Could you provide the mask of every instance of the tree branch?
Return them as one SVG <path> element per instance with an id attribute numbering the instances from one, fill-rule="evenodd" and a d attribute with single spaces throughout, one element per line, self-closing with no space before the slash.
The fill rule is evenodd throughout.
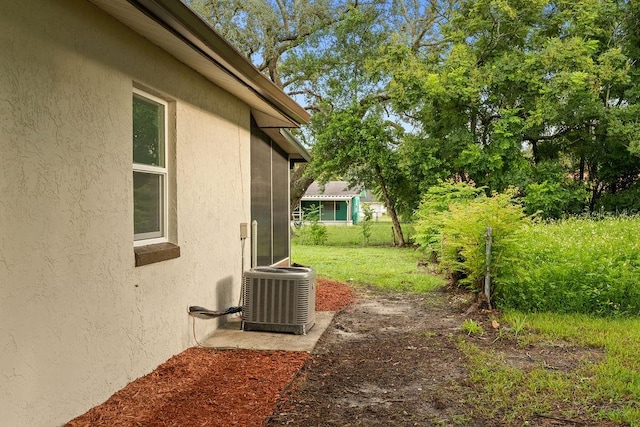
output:
<path id="1" fill-rule="evenodd" d="M 359 104 L 363 107 L 367 107 L 375 103 L 379 103 L 384 102 L 391 100 L 391 97 L 388 91 L 384 91 L 376 93 L 367 95 L 360 100 Z"/>
<path id="2" fill-rule="evenodd" d="M 290 29 L 289 22 L 289 18 L 288 13 L 284 4 L 281 0 L 276 0 L 277 5 L 280 11 L 281 17 L 282 15 L 282 20 L 283 26 L 286 32 L 289 33 Z"/>
<path id="3" fill-rule="evenodd" d="M 555 139 L 565 135 L 571 132 L 579 130 L 585 127 L 587 125 L 581 125 L 573 127 L 569 127 L 550 135 L 541 135 L 536 137 L 528 135 L 523 135 L 523 141 L 534 142 L 547 141 Z"/>

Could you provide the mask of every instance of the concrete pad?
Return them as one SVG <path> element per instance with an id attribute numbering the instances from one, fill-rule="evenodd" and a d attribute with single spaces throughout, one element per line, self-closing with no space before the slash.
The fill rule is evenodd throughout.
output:
<path id="1" fill-rule="evenodd" d="M 287 333 L 242 331 L 241 327 L 241 317 L 232 317 L 222 326 L 205 339 L 201 344 L 205 347 L 224 349 L 276 350 L 312 352 L 319 339 L 331 322 L 336 312 L 323 312 L 315 312 L 315 325 L 308 331 L 306 335 L 298 335 Z"/>

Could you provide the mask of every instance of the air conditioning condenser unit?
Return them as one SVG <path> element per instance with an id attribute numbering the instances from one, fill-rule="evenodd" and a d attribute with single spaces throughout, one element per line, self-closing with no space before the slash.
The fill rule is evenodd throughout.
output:
<path id="1" fill-rule="evenodd" d="M 257 267 L 244 272 L 244 282 L 242 316 L 242 329 L 246 331 L 258 331 L 287 332 L 302 335 L 307 333 L 315 323 L 315 303 L 316 287 L 314 270 L 302 267 Z"/>

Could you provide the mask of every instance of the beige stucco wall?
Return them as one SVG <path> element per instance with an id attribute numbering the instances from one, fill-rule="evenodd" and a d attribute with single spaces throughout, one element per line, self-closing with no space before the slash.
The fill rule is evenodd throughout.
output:
<path id="1" fill-rule="evenodd" d="M 194 344 L 187 305 L 201 305 L 216 309 L 238 304 L 241 267 L 240 222 L 250 222 L 249 129 L 250 112 L 247 106 L 201 77 L 84 0 L 26 1 L 4 1 L 0 6 L 0 296 L 0 424 L 14 426 L 48 426 L 61 424 L 101 402 L 132 380 L 153 370 L 157 365 Z M 146 86 L 175 101 L 176 179 L 177 190 L 173 204 L 177 217 L 177 240 L 182 252 L 181 258 L 136 268 L 133 253 L 131 86 L 136 83 Z M 199 340 L 217 326 L 215 321 L 196 320 Z"/>

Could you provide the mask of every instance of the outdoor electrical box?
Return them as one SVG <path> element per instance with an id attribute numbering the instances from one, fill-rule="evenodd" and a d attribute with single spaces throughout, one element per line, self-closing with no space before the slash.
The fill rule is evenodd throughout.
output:
<path id="1" fill-rule="evenodd" d="M 240 238 L 243 239 L 247 239 L 248 237 L 248 227 L 247 223 L 240 223 Z"/>

